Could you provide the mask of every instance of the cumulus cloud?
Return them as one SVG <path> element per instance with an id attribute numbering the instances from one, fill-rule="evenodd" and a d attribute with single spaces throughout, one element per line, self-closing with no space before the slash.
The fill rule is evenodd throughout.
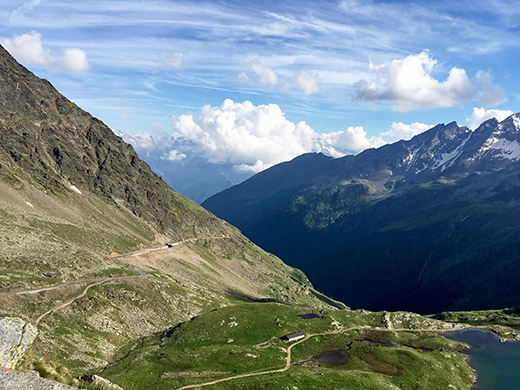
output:
<path id="1" fill-rule="evenodd" d="M 183 115 L 173 118 L 173 137 L 178 138 L 183 138 L 195 144 L 209 162 L 218 164 L 231 163 L 244 170 L 259 171 L 277 163 L 288 160 L 305 152 L 321 150 L 319 136 L 304 122 L 294 123 L 286 119 L 284 114 L 278 105 L 274 104 L 254 106 L 251 102 L 236 103 L 227 98 L 220 107 L 204 106 L 197 114 Z"/>
<path id="2" fill-rule="evenodd" d="M 276 72 L 271 68 L 263 65 L 256 61 L 255 61 L 250 64 L 250 69 L 254 75 L 249 75 L 242 71 L 237 77 L 237 81 L 244 83 L 249 83 L 265 85 L 271 87 L 279 88 L 285 90 L 289 90 L 293 87 L 285 80 L 280 78 Z"/>
<path id="3" fill-rule="evenodd" d="M 303 92 L 306 95 L 310 95 L 318 91 L 318 77 L 315 76 L 305 71 L 300 71 L 296 78 L 296 82 L 298 86 Z"/>
<path id="4" fill-rule="evenodd" d="M 172 67 L 176 69 L 180 69 L 182 67 L 183 59 L 183 53 L 177 52 L 175 52 L 165 59 L 164 62 L 165 64 Z"/>
<path id="5" fill-rule="evenodd" d="M 446 80 L 440 81 L 431 76 L 437 61 L 431 57 L 429 52 L 426 50 L 418 54 L 376 65 L 370 62 L 369 68 L 371 73 L 371 78 L 359 80 L 353 86 L 356 99 L 362 101 L 389 101 L 396 111 L 408 111 L 423 108 L 450 107 L 474 99 L 479 93 L 464 70 L 456 67 L 451 69 Z"/>
<path id="6" fill-rule="evenodd" d="M 251 64 L 251 68 L 260 78 L 260 83 L 268 85 L 273 86 L 277 85 L 279 81 L 278 78 L 277 74 L 270 68 L 263 66 L 259 63 L 255 62 Z"/>
<path id="7" fill-rule="evenodd" d="M 280 79 L 274 70 L 268 67 L 264 66 L 257 62 L 253 62 L 251 65 L 251 70 L 259 77 L 258 81 L 262 84 L 267 85 L 273 87 L 278 87 L 284 89 L 290 89 L 290 85 L 284 80 Z"/>
<path id="8" fill-rule="evenodd" d="M 172 150 L 171 150 L 166 154 L 161 157 L 161 159 L 172 161 L 180 161 L 186 158 L 188 156 L 187 155 L 174 149 Z"/>
<path id="9" fill-rule="evenodd" d="M 321 152 L 336 157 L 359 152 L 367 148 L 380 146 L 385 143 L 381 137 L 367 137 L 365 130 L 361 127 L 349 127 L 342 131 L 325 134 L 319 134 L 304 122 L 294 123 L 288 120 L 278 105 L 274 104 L 254 106 L 251 102 L 236 103 L 227 98 L 219 108 L 207 105 L 195 114 L 181 115 L 172 119 L 173 137 L 179 144 L 188 145 L 196 153 L 212 164 L 231 164 L 238 170 L 258 172 L 278 163 L 289 160 L 304 153 L 313 152 Z M 172 160 L 184 159 L 189 152 L 183 148 L 181 155 L 178 151 L 180 147 L 176 147 L 171 156 Z M 142 146 L 148 145 L 154 138 L 144 137 L 139 141 Z"/>
<path id="10" fill-rule="evenodd" d="M 411 124 L 407 124 L 400 122 L 393 122 L 390 129 L 387 131 L 380 134 L 384 137 L 389 137 L 393 140 L 408 140 L 421 133 L 433 127 L 432 125 L 416 122 Z"/>
<path id="11" fill-rule="evenodd" d="M 242 72 L 237 76 L 237 80 L 242 83 L 248 83 L 252 81 L 251 79 L 246 73 Z"/>
<path id="12" fill-rule="evenodd" d="M 354 126 L 349 126 L 346 130 L 324 134 L 320 135 L 324 140 L 338 150 L 349 151 L 356 153 L 369 148 L 382 146 L 386 142 L 380 137 L 375 137 L 367 138 L 365 129 L 360 126 L 352 127 Z"/>
<path id="13" fill-rule="evenodd" d="M 479 101 L 482 106 L 487 107 L 495 106 L 505 102 L 507 99 L 504 90 L 498 85 L 493 85 L 493 75 L 489 72 L 485 72 L 479 71 L 475 77 L 477 81 L 482 85 L 482 89 L 479 93 Z"/>
<path id="14" fill-rule="evenodd" d="M 78 48 L 71 48 L 65 49 L 61 55 L 55 55 L 48 49 L 43 47 L 41 36 L 38 32 L 33 31 L 27 34 L 16 35 L 11 39 L 6 38 L 0 39 L 0 43 L 19 61 L 27 65 L 34 65 L 41 66 L 49 71 L 77 73 L 88 70 L 90 66 L 88 62 L 86 53 L 82 50 Z"/>
<path id="15" fill-rule="evenodd" d="M 250 69 L 253 74 L 249 74 L 242 72 L 236 77 L 237 81 L 243 83 L 254 83 L 282 89 L 284 90 L 297 89 L 301 90 L 306 95 L 311 95 L 319 91 L 318 82 L 319 84 L 319 79 L 317 75 L 304 70 L 301 70 L 292 77 L 288 79 L 290 83 L 286 80 L 280 78 L 276 71 L 269 67 L 263 65 L 257 61 L 251 62 Z"/>
<path id="16" fill-rule="evenodd" d="M 149 133 L 140 131 L 135 134 L 129 134 L 122 132 L 117 132 L 116 134 L 121 137 L 125 139 L 125 141 L 133 145 L 137 149 L 148 151 L 156 149 L 164 143 L 163 141 L 167 140 L 168 137 L 161 136 L 155 136 Z"/>
<path id="17" fill-rule="evenodd" d="M 466 119 L 469 123 L 470 129 L 475 130 L 480 124 L 489 119 L 496 118 L 499 122 L 505 119 L 511 115 L 513 115 L 513 111 L 507 110 L 488 109 L 482 108 L 474 107 L 471 115 Z"/>

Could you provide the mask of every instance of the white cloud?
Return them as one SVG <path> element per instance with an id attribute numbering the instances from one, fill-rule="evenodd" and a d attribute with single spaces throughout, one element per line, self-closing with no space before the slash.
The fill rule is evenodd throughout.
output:
<path id="1" fill-rule="evenodd" d="M 161 159 L 163 159 L 171 161 L 180 161 L 186 158 L 188 156 L 187 155 L 183 153 L 176 150 L 170 150 L 168 153 L 161 157 Z"/>
<path id="2" fill-rule="evenodd" d="M 5 38 L 0 40 L 0 42 L 4 47 L 12 55 L 20 62 L 27 65 L 34 65 L 41 66 L 50 71 L 77 73 L 88 70 L 90 66 L 88 62 L 86 53 L 82 50 L 78 48 L 71 48 L 65 49 L 61 55 L 53 55 L 48 48 L 44 48 L 42 42 L 40 34 L 34 31 L 27 34 L 16 35 L 11 39 Z"/>
<path id="3" fill-rule="evenodd" d="M 173 53 L 167 58 L 164 61 L 165 64 L 172 67 L 176 69 L 180 69 L 182 67 L 183 59 L 183 53 L 178 52 L 174 52 L 176 53 Z"/>
<path id="4" fill-rule="evenodd" d="M 296 82 L 299 88 L 302 90 L 305 95 L 311 95 L 319 90 L 318 85 L 318 77 L 315 76 L 305 71 L 300 71 L 296 78 Z"/>
<path id="5" fill-rule="evenodd" d="M 24 15 L 29 13 L 36 7 L 41 3 L 41 0 L 32 0 L 30 1 L 25 3 L 12 12 L 9 17 L 9 23 L 13 24 L 16 20 L 16 19 Z"/>
<path id="6" fill-rule="evenodd" d="M 337 157 L 359 152 L 367 148 L 380 146 L 385 143 L 380 137 L 367 138 L 366 133 L 362 127 L 349 127 L 345 130 L 326 134 L 318 134 L 304 122 L 294 123 L 288 120 L 278 105 L 274 104 L 254 106 L 251 102 L 236 103 L 227 98 L 220 107 L 204 106 L 198 113 L 174 117 L 172 121 L 173 131 L 173 138 L 179 140 L 184 139 L 191 145 L 193 152 L 203 156 L 208 162 L 216 164 L 232 164 L 238 170 L 258 172 L 278 163 L 289 160 L 304 153 L 313 152 L 320 152 Z M 141 144 L 148 145 L 153 138 L 143 137 Z M 189 154 L 183 148 L 183 154 Z"/>
<path id="7" fill-rule="evenodd" d="M 251 81 L 251 79 L 246 73 L 242 72 L 237 76 L 237 80 L 242 83 L 250 83 Z"/>
<path id="8" fill-rule="evenodd" d="M 156 137 L 151 134 L 144 132 L 138 132 L 132 135 L 122 132 L 118 132 L 117 135 L 125 139 L 125 141 L 133 145 L 137 149 L 148 151 L 156 149 L 163 143 L 163 137 Z"/>
<path id="9" fill-rule="evenodd" d="M 393 122 L 390 129 L 387 131 L 380 134 L 384 137 L 389 137 L 393 140 L 408 140 L 421 133 L 433 127 L 432 125 L 416 122 L 411 124 L 407 124 L 400 122 Z"/>
<path id="10" fill-rule="evenodd" d="M 237 76 L 237 80 L 242 83 L 257 83 L 286 90 L 291 89 L 291 85 L 286 81 L 279 78 L 277 74 L 272 68 L 262 65 L 257 61 L 253 61 L 250 65 L 251 70 L 259 77 L 249 77 L 246 73 L 242 72 Z"/>
<path id="11" fill-rule="evenodd" d="M 67 71 L 73 73 L 77 73 L 88 70 L 90 67 L 88 62 L 86 53 L 82 50 L 78 48 L 69 48 L 65 49 L 63 55 L 56 57 L 51 56 L 47 58 L 48 64 L 50 67 L 50 69 L 54 69 L 58 71 Z"/>
<path id="12" fill-rule="evenodd" d="M 489 72 L 485 72 L 479 71 L 475 77 L 477 81 L 482 85 L 482 89 L 479 93 L 479 101 L 482 106 L 486 107 L 495 106 L 505 102 L 507 99 L 505 93 L 501 87 L 497 85 L 493 85 L 493 75 Z"/>
<path id="13" fill-rule="evenodd" d="M 259 63 L 255 62 L 251 64 L 251 68 L 260 78 L 260 83 L 272 86 L 276 86 L 279 82 L 277 74 L 271 69 L 267 67 L 263 66 Z"/>
<path id="14" fill-rule="evenodd" d="M 367 138 L 365 130 L 360 126 L 353 127 L 349 126 L 346 130 L 324 134 L 322 134 L 322 138 L 329 144 L 339 150 L 350 151 L 356 153 L 366 149 L 382 146 L 386 142 L 380 137 L 375 137 Z"/>
<path id="15" fill-rule="evenodd" d="M 464 70 L 456 67 L 451 69 L 446 80 L 440 81 L 433 77 L 432 72 L 437 62 L 426 50 L 418 54 L 377 65 L 370 63 L 371 78 L 369 80 L 363 79 L 353 85 L 357 100 L 368 101 L 389 101 L 396 111 L 408 111 L 423 108 L 450 107 L 473 99 L 477 96 L 478 92 Z"/>
<path id="16" fill-rule="evenodd" d="M 482 108 L 474 107 L 471 115 L 466 119 L 469 123 L 470 129 L 475 130 L 482 123 L 487 120 L 492 118 L 496 118 L 499 122 L 505 119 L 511 115 L 513 115 L 513 111 L 507 110 L 488 109 Z"/>
<path id="17" fill-rule="evenodd" d="M 306 152 L 316 150 L 317 135 L 304 121 L 296 124 L 287 120 L 279 106 L 274 104 L 254 106 L 251 102 L 236 103 L 227 98 L 220 107 L 204 106 L 196 115 L 182 115 L 173 119 L 174 137 L 186 139 L 197 145 L 208 161 L 212 163 L 230 163 L 235 164 L 242 169 L 249 169 L 258 171 Z"/>

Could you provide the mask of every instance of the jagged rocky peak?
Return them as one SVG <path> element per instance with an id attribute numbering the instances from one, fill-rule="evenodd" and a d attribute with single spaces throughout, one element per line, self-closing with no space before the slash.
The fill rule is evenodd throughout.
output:
<path id="1" fill-rule="evenodd" d="M 520 114 L 514 114 L 499 123 L 495 120 L 492 124 L 496 125 L 491 127 L 488 132 L 484 131 L 486 125 L 489 126 L 490 120 L 481 125 L 475 132 L 481 131 L 485 133 L 486 137 L 483 141 L 479 149 L 472 158 L 482 160 L 505 160 L 520 160 Z"/>
<path id="2" fill-rule="evenodd" d="M 441 124 L 403 143 L 407 152 L 402 158 L 400 165 L 408 176 L 410 171 L 414 176 L 426 176 L 432 180 L 432 174 L 449 175 L 467 174 L 472 171 L 491 169 L 495 169 L 496 162 L 501 159 L 515 160 L 520 159 L 520 114 L 515 114 L 500 122 L 493 118 L 483 122 L 474 132 L 464 126 L 458 126 L 455 121 L 447 125 Z"/>
<path id="3" fill-rule="evenodd" d="M 520 132 L 520 113 L 512 115 L 504 120 L 498 124 L 496 133 L 502 135 L 506 137 L 509 136 L 518 137 Z"/>
<path id="4" fill-rule="evenodd" d="M 430 170 L 445 169 L 447 164 L 449 164 L 458 154 L 471 133 L 470 129 L 464 126 L 459 126 L 456 122 L 452 122 L 447 125 L 441 124 L 418 136 L 411 140 L 408 148 L 409 154 L 404 161 L 407 171 L 412 170 L 414 174 L 418 174 L 429 168 Z"/>

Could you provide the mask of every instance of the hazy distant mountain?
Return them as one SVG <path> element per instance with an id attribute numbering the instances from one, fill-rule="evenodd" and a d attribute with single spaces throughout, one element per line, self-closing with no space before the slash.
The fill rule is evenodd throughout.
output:
<path id="1" fill-rule="evenodd" d="M 374 309 L 406 309 L 424 313 L 447 309 L 469 309 L 502 307 L 518 304 L 520 263 L 520 114 L 516 114 L 499 123 L 496 119 L 488 120 L 473 132 L 456 124 L 439 125 L 411 139 L 365 151 L 358 155 L 335 159 L 318 154 L 304 155 L 260 173 L 243 183 L 208 199 L 203 206 L 242 229 L 244 233 L 264 248 L 281 256 L 291 265 L 301 267 L 323 291 L 353 306 Z"/>
<path id="2" fill-rule="evenodd" d="M 326 155 L 338 157 L 353 153 L 346 145 L 355 144 L 357 138 L 365 139 L 364 130 L 351 128 L 335 133 L 320 135 L 307 128 L 307 133 L 295 131 L 278 138 L 271 134 L 255 135 L 239 148 L 233 142 L 241 142 L 239 132 L 236 128 L 230 139 L 219 132 L 214 133 L 210 132 L 200 135 L 201 139 L 195 140 L 198 136 L 193 136 L 189 139 L 178 134 L 168 134 L 164 132 L 130 134 L 118 133 L 123 139 L 133 145 L 140 156 L 171 186 L 177 191 L 199 203 L 217 193 L 249 178 L 256 172 L 260 171 L 281 161 L 287 161 L 307 150 L 325 153 Z M 262 128 L 265 124 L 265 120 L 253 125 L 252 121 L 249 126 L 258 126 L 255 132 L 262 133 Z M 292 124 L 282 117 L 286 124 L 290 129 Z M 221 140 L 213 145 L 213 139 Z M 269 128 L 269 132 L 275 133 L 277 131 Z M 372 141 L 366 140 L 367 145 Z M 235 125 L 240 128 L 240 124 Z"/>
<path id="3" fill-rule="evenodd" d="M 225 189 L 242 182 L 253 175 L 253 171 L 237 169 L 232 163 L 213 163 L 196 151 L 198 147 L 188 140 L 164 135 L 155 136 L 148 134 L 142 134 L 132 135 L 124 133 L 118 134 L 126 141 L 133 145 L 140 157 L 148 163 L 154 172 L 161 176 L 163 180 L 178 192 L 188 197 L 195 202 L 200 203 L 209 197 Z"/>

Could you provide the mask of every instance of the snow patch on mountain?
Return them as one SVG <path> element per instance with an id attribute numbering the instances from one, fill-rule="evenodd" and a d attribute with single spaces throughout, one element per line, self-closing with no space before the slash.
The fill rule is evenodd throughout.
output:
<path id="1" fill-rule="evenodd" d="M 408 171 L 412 166 L 416 160 L 419 152 L 423 147 L 424 145 L 424 141 L 422 144 L 407 156 L 405 158 L 403 161 L 403 164 L 407 164 L 406 171 Z"/>
<path id="2" fill-rule="evenodd" d="M 442 153 L 439 160 L 438 158 L 432 165 L 432 170 L 435 170 L 441 167 L 441 172 L 453 165 L 454 163 L 463 152 L 465 145 L 471 136 L 471 132 L 468 137 L 462 141 L 460 145 L 455 148 L 452 152 L 446 153 Z"/>
<path id="3" fill-rule="evenodd" d="M 515 125 L 516 130 L 520 130 L 520 115 L 518 114 L 512 116 L 514 127 Z"/>
<path id="4" fill-rule="evenodd" d="M 502 158 L 512 160 L 520 160 L 520 144 L 516 141 L 511 141 L 503 138 L 499 138 L 491 137 L 480 150 L 481 153 L 484 153 L 488 151 L 493 150 L 498 151 L 492 156 L 495 158 Z"/>
<path id="5" fill-rule="evenodd" d="M 70 185 L 70 189 L 75 192 L 79 194 L 83 194 L 82 193 L 75 185 Z"/>

